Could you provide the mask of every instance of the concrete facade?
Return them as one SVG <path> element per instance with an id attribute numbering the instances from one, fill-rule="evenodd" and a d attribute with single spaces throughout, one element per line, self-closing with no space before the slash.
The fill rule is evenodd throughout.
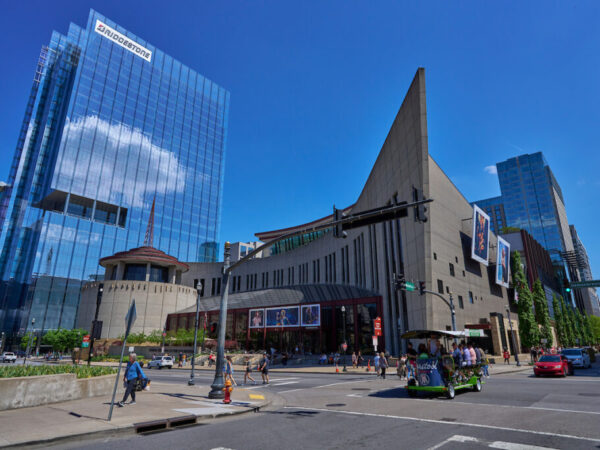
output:
<path id="1" fill-rule="evenodd" d="M 168 314 L 195 304 L 197 295 L 196 290 L 191 287 L 173 284 L 139 281 L 119 280 L 121 281 L 104 281 L 102 301 L 99 311 L 98 320 L 103 322 L 101 338 L 117 338 L 125 333 L 125 317 L 132 301 L 136 301 L 137 318 L 132 329 L 132 333 L 143 333 L 148 334 L 155 330 L 162 330 Z M 89 330 L 94 316 L 99 283 L 88 283 L 82 288 L 80 310 L 78 316 L 77 327 Z"/>
<path id="2" fill-rule="evenodd" d="M 383 328 L 387 351 L 396 356 L 403 350 L 402 332 L 412 329 L 451 329 L 450 309 L 439 299 L 429 294 L 422 297 L 416 294 L 394 290 L 394 274 L 403 273 L 408 280 L 425 280 L 428 289 L 438 291 L 438 282 L 442 283 L 444 295 L 454 294 L 458 330 L 473 324 L 491 330 L 491 314 L 503 314 L 508 301 L 506 289 L 495 284 L 496 235 L 490 234 L 490 264 L 488 268 L 470 258 L 473 208 L 428 153 L 425 83 L 424 69 L 419 69 L 409 89 L 356 204 L 349 210 L 353 214 L 401 201 L 412 201 L 415 188 L 422 190 L 424 196 L 435 201 L 428 206 L 426 223 L 416 221 L 412 211 L 404 218 L 350 230 L 346 239 L 335 239 L 330 232 L 309 243 L 284 253 L 249 261 L 235 270 L 230 279 L 230 293 L 299 285 L 349 285 L 364 289 L 372 297 L 382 296 Z M 220 293 L 221 264 L 188 263 L 191 269 L 182 275 L 182 285 L 193 286 L 204 280 L 204 297 L 218 297 Z"/>

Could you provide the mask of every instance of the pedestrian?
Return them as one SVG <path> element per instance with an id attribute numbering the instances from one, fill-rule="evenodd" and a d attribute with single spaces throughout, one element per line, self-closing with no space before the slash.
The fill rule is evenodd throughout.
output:
<path id="1" fill-rule="evenodd" d="M 226 356 L 226 358 L 224 370 L 224 376 L 225 380 L 229 379 L 233 385 L 237 386 L 237 384 L 233 376 L 234 371 L 233 366 L 232 357 L 230 356 Z"/>
<path id="2" fill-rule="evenodd" d="M 357 357 L 357 365 L 359 368 L 362 367 L 364 361 L 364 357 L 362 355 L 361 351 L 359 351 Z"/>
<path id="3" fill-rule="evenodd" d="M 135 389 L 138 379 L 143 380 L 147 378 L 142 369 L 137 361 L 137 357 L 135 353 L 130 353 L 129 357 L 129 361 L 125 370 L 124 378 L 124 382 L 126 386 L 125 394 L 122 400 L 118 404 L 119 407 L 123 407 L 130 394 L 131 396 L 131 402 L 128 404 L 132 405 L 136 404 L 136 400 Z"/>
<path id="4" fill-rule="evenodd" d="M 479 349 L 481 356 L 481 360 L 483 375 L 488 378 L 490 377 L 489 372 L 489 362 L 487 356 L 482 348 L 479 348 Z"/>
<path id="5" fill-rule="evenodd" d="M 403 354 L 399 360 L 398 365 L 397 373 L 400 379 L 405 378 L 407 378 L 407 355 Z"/>
<path id="6" fill-rule="evenodd" d="M 268 367 L 269 363 L 269 359 L 266 352 L 263 354 L 263 358 L 260 363 L 259 366 L 261 373 L 263 384 L 269 384 Z"/>
<path id="7" fill-rule="evenodd" d="M 388 367 L 388 362 L 385 356 L 385 352 L 381 352 L 379 362 L 381 376 L 382 380 L 386 378 L 386 370 Z"/>
<path id="8" fill-rule="evenodd" d="M 503 354 L 504 361 L 504 364 L 506 364 L 510 365 L 510 360 L 509 362 L 510 354 L 505 346 Z"/>
<path id="9" fill-rule="evenodd" d="M 352 355 L 352 364 L 353 368 L 357 368 L 358 366 L 358 361 L 357 357 L 356 352 L 353 352 Z"/>
<path id="10" fill-rule="evenodd" d="M 374 359 L 374 365 L 377 376 L 378 378 L 380 375 L 380 357 L 379 353 L 376 353 Z"/>
<path id="11" fill-rule="evenodd" d="M 250 357 L 246 357 L 246 368 L 244 376 L 244 380 L 243 384 L 247 384 L 247 379 L 251 380 L 255 385 L 256 383 L 256 382 L 252 376 L 251 377 L 252 370 Z"/>
<path id="12" fill-rule="evenodd" d="M 179 354 L 178 363 L 178 367 L 181 368 L 183 363 L 183 354 L 181 351 Z"/>

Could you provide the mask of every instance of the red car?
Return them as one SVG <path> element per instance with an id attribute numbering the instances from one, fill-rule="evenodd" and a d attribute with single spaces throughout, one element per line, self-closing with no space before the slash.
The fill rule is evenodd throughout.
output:
<path id="1" fill-rule="evenodd" d="M 534 366 L 534 372 L 535 376 L 548 375 L 556 375 L 565 377 L 573 374 L 573 369 L 568 360 L 564 356 L 560 355 L 549 354 L 541 356 Z"/>

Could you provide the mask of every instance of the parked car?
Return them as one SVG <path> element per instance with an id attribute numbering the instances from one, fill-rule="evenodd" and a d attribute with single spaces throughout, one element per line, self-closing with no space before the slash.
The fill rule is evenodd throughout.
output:
<path id="1" fill-rule="evenodd" d="M 5 362 L 11 363 L 15 363 L 17 358 L 15 354 L 12 352 L 4 352 L 2 355 L 2 362 L 7 363 Z"/>
<path id="2" fill-rule="evenodd" d="M 173 358 L 170 356 L 157 356 L 159 357 L 154 357 L 148 364 L 148 369 L 155 367 L 159 369 L 166 367 L 170 370 L 173 366 Z"/>
<path id="3" fill-rule="evenodd" d="M 583 349 L 577 348 L 571 348 L 569 349 L 563 349 L 561 354 L 571 361 L 574 367 L 589 368 L 591 367 L 591 363 L 589 353 Z"/>
<path id="4" fill-rule="evenodd" d="M 566 377 L 568 375 L 573 375 L 573 365 L 565 356 L 559 355 L 550 354 L 541 356 L 534 366 L 534 374 L 538 377 L 544 375 L 554 375 Z"/>

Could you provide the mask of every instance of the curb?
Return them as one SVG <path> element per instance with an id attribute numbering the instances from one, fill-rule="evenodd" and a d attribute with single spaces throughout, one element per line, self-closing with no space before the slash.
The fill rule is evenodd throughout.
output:
<path id="1" fill-rule="evenodd" d="M 236 416 L 249 413 L 255 413 L 260 411 L 260 409 L 270 406 L 273 401 L 273 395 L 265 392 L 264 394 L 265 398 L 264 402 L 258 405 L 249 407 L 248 409 L 210 414 L 198 415 L 187 415 L 156 419 L 151 421 L 122 425 L 115 425 L 113 429 L 97 430 L 97 431 L 77 433 L 45 439 L 40 439 L 16 443 L 0 444 L 0 448 L 15 448 L 46 445 L 62 442 L 90 440 L 100 437 L 141 434 L 164 431 L 172 431 L 184 426 L 187 427 L 199 425 L 202 420 Z"/>

